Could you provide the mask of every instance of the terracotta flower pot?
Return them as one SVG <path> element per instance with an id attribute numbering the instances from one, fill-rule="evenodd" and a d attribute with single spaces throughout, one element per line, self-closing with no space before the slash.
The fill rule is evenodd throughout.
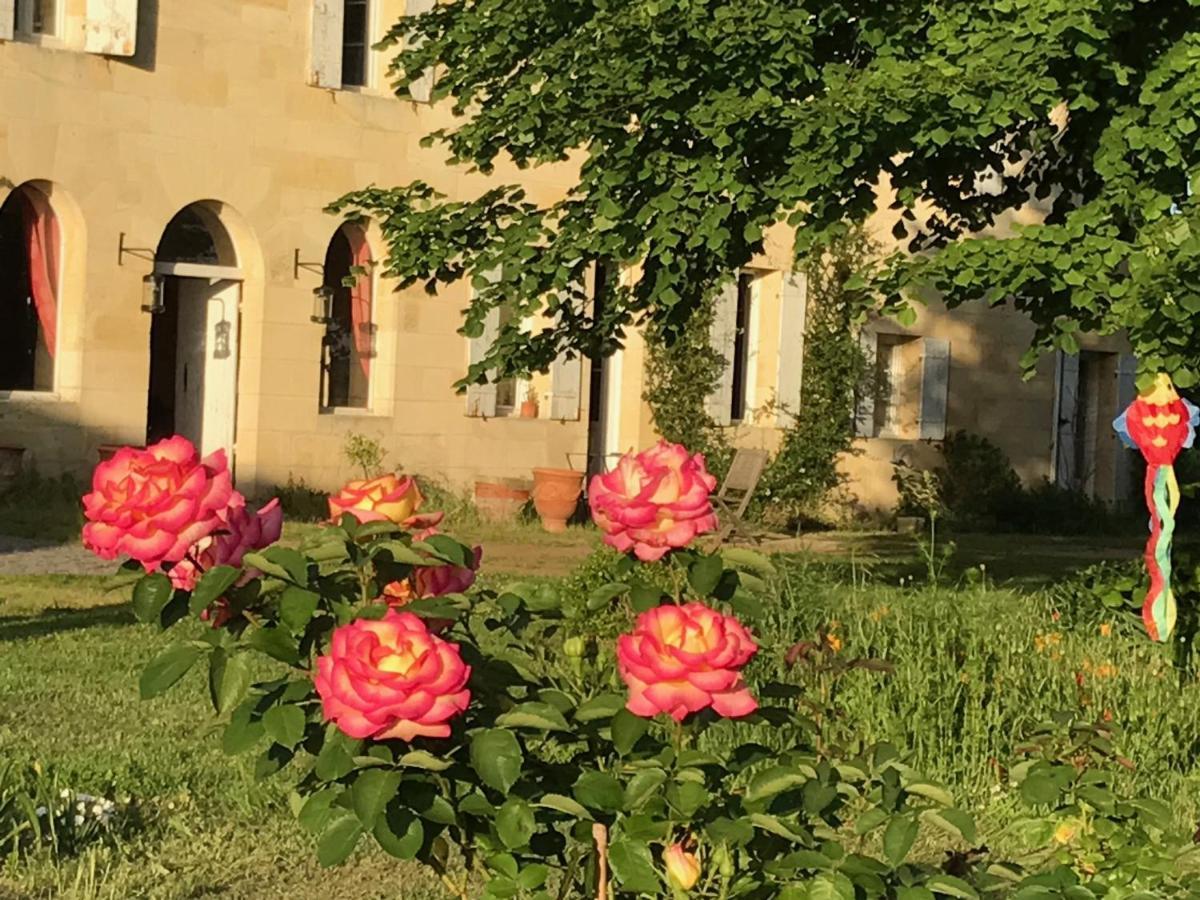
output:
<path id="1" fill-rule="evenodd" d="M 503 479 L 496 482 L 476 481 L 475 486 L 475 505 L 485 517 L 496 520 L 509 521 L 515 520 L 532 495 L 527 482 L 519 483 L 514 480 Z"/>
<path id="2" fill-rule="evenodd" d="M 532 470 L 534 476 L 533 501 L 546 531 L 553 533 L 560 533 L 566 530 L 567 522 L 575 510 L 582 492 L 583 484 L 583 473 L 568 469 L 536 468 Z"/>
<path id="3" fill-rule="evenodd" d="M 520 407 L 520 417 L 525 418 L 537 418 L 539 413 L 538 401 L 534 400 L 524 400 Z"/>

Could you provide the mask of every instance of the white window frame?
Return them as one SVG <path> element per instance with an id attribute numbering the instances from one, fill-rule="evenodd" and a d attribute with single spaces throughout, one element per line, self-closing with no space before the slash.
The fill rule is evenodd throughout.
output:
<path id="1" fill-rule="evenodd" d="M 345 80 L 346 74 L 343 66 L 341 91 L 363 93 L 374 92 L 378 83 L 377 72 L 377 54 L 372 48 L 379 39 L 380 0 L 365 0 L 367 8 L 366 19 L 366 35 L 364 53 L 363 84 L 347 84 Z M 343 24 L 345 21 L 345 0 L 339 0 L 343 6 Z M 344 29 L 340 46 L 344 51 L 345 41 Z"/>
<path id="2" fill-rule="evenodd" d="M 53 17 L 53 29 L 45 32 L 35 32 L 33 28 L 34 6 L 40 0 L 14 0 L 15 15 L 14 20 L 14 39 L 22 42 L 43 46 L 62 46 L 64 8 L 64 0 L 49 0 Z M 17 1 L 21 4 L 18 8 Z"/>

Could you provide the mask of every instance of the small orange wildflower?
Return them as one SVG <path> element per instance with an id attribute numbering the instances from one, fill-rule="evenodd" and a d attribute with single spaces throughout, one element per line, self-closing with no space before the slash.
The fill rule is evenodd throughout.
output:
<path id="1" fill-rule="evenodd" d="M 1112 627 L 1111 623 L 1102 623 L 1099 627 L 1099 631 L 1102 637 L 1109 637 L 1112 633 Z"/>
<path id="2" fill-rule="evenodd" d="M 835 634 L 829 633 L 831 634 L 826 635 L 826 643 L 834 653 L 840 652 L 843 646 L 843 641 Z"/>

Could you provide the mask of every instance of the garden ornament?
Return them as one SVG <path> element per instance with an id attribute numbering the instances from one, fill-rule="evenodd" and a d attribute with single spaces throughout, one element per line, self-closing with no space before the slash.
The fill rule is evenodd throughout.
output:
<path id="1" fill-rule="evenodd" d="M 1153 640 L 1163 642 L 1168 640 L 1176 622 L 1176 602 L 1171 587 L 1171 546 L 1180 494 L 1173 463 L 1183 448 L 1191 448 L 1195 437 L 1195 428 L 1200 419 L 1200 409 L 1179 395 L 1168 375 L 1159 373 L 1150 388 L 1140 392 L 1125 411 L 1114 421 L 1114 427 L 1125 445 L 1141 452 L 1147 464 L 1145 479 L 1145 499 L 1150 512 L 1150 536 L 1144 554 L 1151 581 L 1141 613 L 1147 630 Z"/>

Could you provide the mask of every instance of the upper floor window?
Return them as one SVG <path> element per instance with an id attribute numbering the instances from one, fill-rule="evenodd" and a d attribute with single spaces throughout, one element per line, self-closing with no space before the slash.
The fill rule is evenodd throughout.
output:
<path id="1" fill-rule="evenodd" d="M 375 75 L 375 42 L 382 36 L 380 22 L 399 0 L 392 0 L 381 7 L 380 0 L 313 0 L 312 49 L 310 84 L 330 89 L 369 88 L 382 79 Z M 433 86 L 433 70 L 424 73 L 410 86 L 409 93 L 413 100 L 429 102 Z M 433 8 L 435 0 L 406 0 L 403 6 L 406 15 L 418 15 Z"/>
<path id="2" fill-rule="evenodd" d="M 17 33 L 25 35 L 53 35 L 57 33 L 59 0 L 14 0 L 15 4 L 14 11 L 15 29 Z"/>
<path id="3" fill-rule="evenodd" d="M 59 223 L 46 194 L 32 185 L 25 185 L 12 192 L 0 208 L 0 390 L 53 390 L 59 287 L 62 256 Z"/>
<path id="4" fill-rule="evenodd" d="M 342 41 L 342 86 L 366 86 L 369 82 L 369 60 L 371 5 L 370 0 L 344 0 L 344 11 Z"/>

